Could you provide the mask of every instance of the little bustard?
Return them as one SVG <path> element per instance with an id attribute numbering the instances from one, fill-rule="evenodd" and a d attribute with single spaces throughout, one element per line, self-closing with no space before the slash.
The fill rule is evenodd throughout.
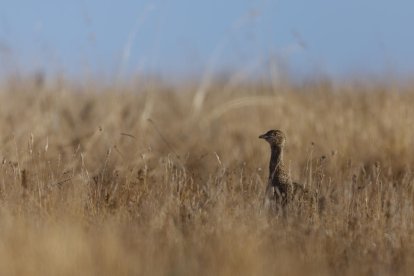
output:
<path id="1" fill-rule="evenodd" d="M 291 181 L 290 177 L 284 165 L 283 158 L 283 151 L 286 140 L 286 136 L 282 131 L 278 130 L 270 130 L 264 134 L 263 134 L 258 137 L 265 140 L 270 144 L 271 153 L 269 165 L 269 174 L 267 186 L 266 191 L 266 200 L 270 199 L 274 199 L 283 206 L 287 204 L 299 190 L 303 191 L 303 187 L 299 184 Z"/>

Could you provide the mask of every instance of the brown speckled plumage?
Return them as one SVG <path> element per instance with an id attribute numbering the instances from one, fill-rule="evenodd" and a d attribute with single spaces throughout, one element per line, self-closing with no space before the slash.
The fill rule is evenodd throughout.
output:
<path id="1" fill-rule="evenodd" d="M 264 139 L 269 143 L 271 150 L 271 155 L 269 165 L 269 174 L 267 187 L 266 192 L 266 196 L 276 199 L 276 201 L 281 203 L 283 207 L 291 200 L 297 189 L 302 189 L 300 185 L 292 182 L 285 168 L 283 160 L 283 151 L 286 140 L 286 136 L 282 131 L 278 130 L 270 130 L 264 134 L 260 135 L 259 138 Z"/>

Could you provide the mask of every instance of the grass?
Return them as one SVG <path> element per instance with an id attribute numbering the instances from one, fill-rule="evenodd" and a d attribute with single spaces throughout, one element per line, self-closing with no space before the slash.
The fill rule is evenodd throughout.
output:
<path id="1" fill-rule="evenodd" d="M 372 83 L 336 85 L 322 82 L 307 85 L 271 87 L 263 84 L 228 85 L 214 83 L 199 95 L 194 86 L 170 87 L 160 84 L 142 83 L 111 87 L 91 83 L 84 87 L 61 83 L 44 86 L 26 81 L 2 83 L 0 95 L 0 267 L 3 275 L 329 275 L 413 274 L 414 253 L 414 138 L 414 91 L 412 87 L 400 88 Z M 287 218 L 269 214 L 262 209 L 262 202 L 267 177 L 268 145 L 258 139 L 258 135 L 271 128 L 282 129 L 287 135 L 285 159 L 293 179 L 302 183 L 317 194 L 322 210 L 296 201 L 290 205 Z"/>

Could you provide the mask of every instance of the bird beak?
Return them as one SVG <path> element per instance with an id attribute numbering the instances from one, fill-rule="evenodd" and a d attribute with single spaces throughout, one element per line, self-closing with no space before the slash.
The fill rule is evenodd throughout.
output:
<path id="1" fill-rule="evenodd" d="M 263 134 L 258 137 L 258 138 L 262 139 L 266 139 L 267 138 L 265 134 Z"/>

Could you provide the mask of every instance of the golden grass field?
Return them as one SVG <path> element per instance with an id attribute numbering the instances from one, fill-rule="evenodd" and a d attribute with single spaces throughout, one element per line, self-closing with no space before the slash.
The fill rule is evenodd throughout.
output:
<path id="1" fill-rule="evenodd" d="M 186 85 L 172 87 L 154 82 L 138 82 L 125 85 L 76 85 L 60 82 L 44 86 L 28 80 L 4 82 L 0 90 L 0 275 L 411 275 L 414 270 L 414 86 L 395 86 L 366 81 L 337 85 L 328 82 L 317 82 L 306 85 L 286 85 L 274 86 L 258 83 L 240 85 L 217 82 L 208 86 Z M 272 128 L 282 129 L 287 135 L 285 160 L 293 179 L 315 192 L 319 206 L 293 201 L 288 207 L 286 218 L 265 211 L 262 204 L 268 173 L 269 147 L 257 136 Z"/>

